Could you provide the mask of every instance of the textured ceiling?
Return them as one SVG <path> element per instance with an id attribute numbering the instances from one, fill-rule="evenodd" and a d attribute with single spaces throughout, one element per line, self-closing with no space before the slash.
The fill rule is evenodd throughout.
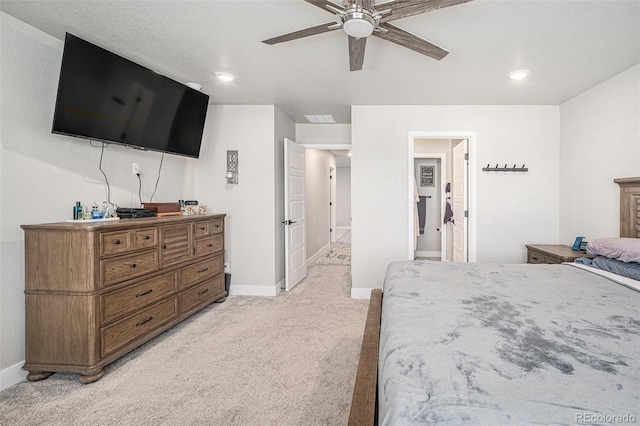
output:
<path id="1" fill-rule="evenodd" d="M 395 25 L 451 51 L 441 62 L 375 37 L 368 38 L 363 71 L 348 71 L 347 36 L 340 30 L 272 46 L 260 42 L 265 39 L 331 21 L 333 15 L 301 0 L 225 1 L 137 1 L 1 0 L 0 10 L 62 40 L 65 32 L 70 32 L 182 82 L 199 82 L 214 104 L 274 104 L 297 122 L 306 122 L 302 114 L 333 114 L 339 123 L 350 123 L 350 105 L 509 104 L 559 104 L 640 62 L 640 0 L 571 1 L 567 0 L 480 0 L 395 21 Z M 515 83 L 506 77 L 509 71 L 521 68 L 531 69 L 528 80 Z M 214 77 L 214 71 L 226 71 L 238 76 L 234 82 L 225 84 Z"/>

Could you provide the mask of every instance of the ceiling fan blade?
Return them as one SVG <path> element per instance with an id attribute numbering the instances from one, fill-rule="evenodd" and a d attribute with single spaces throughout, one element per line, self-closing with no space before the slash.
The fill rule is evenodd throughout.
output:
<path id="1" fill-rule="evenodd" d="M 332 31 L 341 27 L 335 25 L 336 21 L 331 21 L 331 22 L 308 28 L 283 35 L 262 41 L 264 43 L 272 45 L 275 44 L 293 40 L 309 36 L 323 33 Z"/>
<path id="2" fill-rule="evenodd" d="M 367 38 L 356 38 L 349 35 L 349 55 L 350 71 L 357 71 L 362 69 L 364 58 L 366 42 Z"/>
<path id="3" fill-rule="evenodd" d="M 305 0 L 306 2 L 318 7 L 324 10 L 329 11 L 326 7 L 327 4 L 335 8 L 344 12 L 344 7 L 338 4 L 336 4 L 327 0 Z"/>
<path id="4" fill-rule="evenodd" d="M 386 22 L 412 16 L 443 8 L 452 6 L 468 2 L 473 0 L 392 0 L 392 1 L 378 5 L 379 8 L 383 8 L 391 12 L 381 18 L 381 22 Z"/>
<path id="5" fill-rule="evenodd" d="M 436 45 L 406 31 L 387 23 L 381 23 L 380 27 L 388 31 L 385 32 L 381 31 L 377 31 L 372 34 L 378 37 L 387 40 L 435 59 L 440 60 L 446 56 L 449 52 Z"/>

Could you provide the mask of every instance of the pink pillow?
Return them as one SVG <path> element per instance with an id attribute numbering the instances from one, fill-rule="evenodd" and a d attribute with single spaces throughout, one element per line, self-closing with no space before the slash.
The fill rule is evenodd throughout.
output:
<path id="1" fill-rule="evenodd" d="M 640 263 L 640 238 L 601 238 L 588 243 L 586 250 L 588 254 L 596 256 L 603 256 L 619 260 L 623 262 L 631 262 Z"/>

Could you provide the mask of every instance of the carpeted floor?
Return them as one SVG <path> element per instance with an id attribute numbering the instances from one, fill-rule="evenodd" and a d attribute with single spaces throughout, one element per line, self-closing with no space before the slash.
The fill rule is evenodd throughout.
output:
<path id="1" fill-rule="evenodd" d="M 336 266 L 347 266 L 351 265 L 351 244 L 336 242 L 338 243 L 332 243 L 330 251 L 324 256 L 318 259 L 315 264 L 317 265 Z"/>
<path id="2" fill-rule="evenodd" d="M 214 304 L 177 326 L 107 367 L 105 376 L 93 384 L 81 385 L 76 374 L 56 374 L 40 382 L 22 382 L 0 392 L 0 424 L 7 425 L 343 425 L 347 422 L 367 308 L 367 300 L 350 300 L 349 267 L 314 266 L 309 268 L 308 277 L 291 291 L 272 298 L 230 296 L 223 304 Z"/>

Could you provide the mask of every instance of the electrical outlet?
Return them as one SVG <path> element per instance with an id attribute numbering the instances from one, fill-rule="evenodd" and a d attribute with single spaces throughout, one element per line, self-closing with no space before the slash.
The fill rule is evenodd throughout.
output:
<path id="1" fill-rule="evenodd" d="M 133 175 L 137 175 L 141 172 L 140 171 L 139 163 L 134 163 L 136 162 L 132 163 L 132 167 Z"/>
<path id="2" fill-rule="evenodd" d="M 228 263 L 224 263 L 224 273 L 230 273 L 230 264 Z"/>

